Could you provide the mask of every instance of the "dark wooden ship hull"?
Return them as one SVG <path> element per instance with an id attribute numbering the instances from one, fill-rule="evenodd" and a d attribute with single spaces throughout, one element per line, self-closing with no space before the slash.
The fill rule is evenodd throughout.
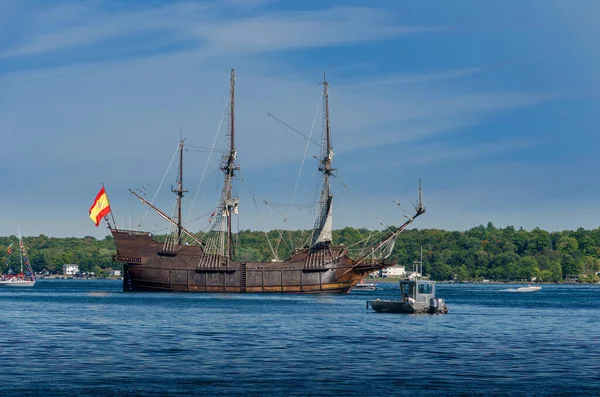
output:
<path id="1" fill-rule="evenodd" d="M 347 293 L 367 274 L 375 270 L 394 265 L 390 262 L 375 264 L 357 264 L 345 254 L 344 246 L 331 246 L 316 250 L 305 249 L 299 250 L 287 260 L 280 262 L 248 262 L 228 261 L 226 257 L 207 256 L 199 245 L 175 245 L 172 251 L 167 252 L 163 250 L 163 244 L 154 240 L 149 233 L 114 229 L 112 233 L 117 251 L 114 260 L 123 263 L 123 291 L 171 291 L 194 292 L 247 293 Z"/>

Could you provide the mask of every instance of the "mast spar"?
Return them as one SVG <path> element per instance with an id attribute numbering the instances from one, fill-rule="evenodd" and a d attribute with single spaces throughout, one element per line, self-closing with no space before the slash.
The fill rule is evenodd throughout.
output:
<path id="1" fill-rule="evenodd" d="M 158 208 L 144 198 L 139 194 L 133 190 L 129 189 L 130 193 L 134 195 L 144 204 L 148 206 L 154 210 L 157 214 L 167 221 L 173 225 L 177 226 L 177 220 L 174 220 Z M 188 231 L 185 227 L 181 226 L 182 233 L 185 234 L 192 239 L 201 246 L 203 246 L 202 241 L 195 236 L 192 232 Z"/>

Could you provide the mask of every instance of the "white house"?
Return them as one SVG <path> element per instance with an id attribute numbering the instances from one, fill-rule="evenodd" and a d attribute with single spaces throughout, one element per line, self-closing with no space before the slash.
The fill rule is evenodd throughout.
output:
<path id="1" fill-rule="evenodd" d="M 400 278 L 404 277 L 406 273 L 405 268 L 405 266 L 396 265 L 394 266 L 382 269 L 381 274 L 383 278 Z"/>
<path id="2" fill-rule="evenodd" d="M 77 264 L 66 264 L 62 266 L 63 274 L 66 275 L 73 275 L 79 273 L 79 268 Z"/>
<path id="3" fill-rule="evenodd" d="M 406 274 L 405 266 L 397 265 L 380 270 L 378 270 L 369 274 L 370 277 L 379 278 L 379 277 L 386 278 L 404 278 Z"/>

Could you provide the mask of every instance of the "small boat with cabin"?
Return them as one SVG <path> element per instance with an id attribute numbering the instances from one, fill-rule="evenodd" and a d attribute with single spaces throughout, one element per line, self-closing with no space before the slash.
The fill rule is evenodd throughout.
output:
<path id="1" fill-rule="evenodd" d="M 407 280 L 400 280 L 400 284 L 401 300 L 383 300 L 379 299 L 367 301 L 367 310 L 369 306 L 377 312 L 415 314 L 444 314 L 449 312 L 444 300 L 436 297 L 436 286 L 435 281 L 425 280 Z"/>
<path id="2" fill-rule="evenodd" d="M 449 311 L 444 300 L 436 297 L 436 281 L 426 280 L 417 277 L 410 279 L 400 280 L 400 286 L 401 300 L 383 300 L 379 299 L 367 301 L 366 308 L 370 307 L 377 312 L 415 314 L 425 313 L 430 314 L 445 314 Z M 420 255 L 420 260 L 414 262 L 415 268 L 415 275 L 423 274 L 423 251 L 421 246 Z"/>

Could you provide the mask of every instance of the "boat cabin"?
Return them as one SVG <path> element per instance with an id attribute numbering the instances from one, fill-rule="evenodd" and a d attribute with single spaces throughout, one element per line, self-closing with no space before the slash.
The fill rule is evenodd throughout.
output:
<path id="1" fill-rule="evenodd" d="M 416 302 L 425 304 L 429 304 L 430 299 L 435 298 L 435 282 L 431 281 L 417 280 L 418 281 L 410 280 L 401 280 L 400 283 L 401 296 L 403 301 L 409 301 L 409 298 Z"/>

